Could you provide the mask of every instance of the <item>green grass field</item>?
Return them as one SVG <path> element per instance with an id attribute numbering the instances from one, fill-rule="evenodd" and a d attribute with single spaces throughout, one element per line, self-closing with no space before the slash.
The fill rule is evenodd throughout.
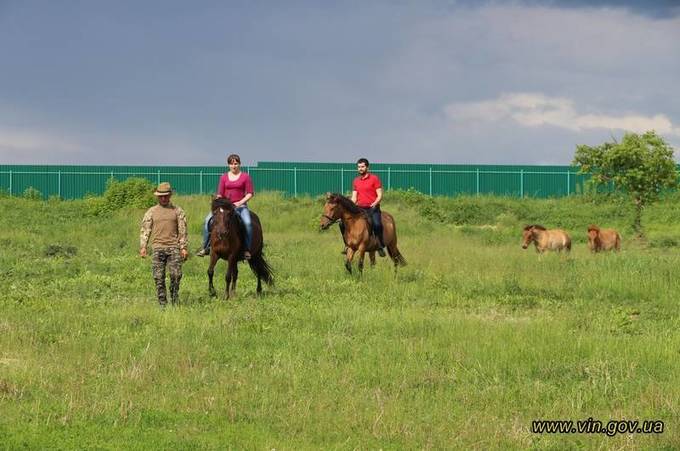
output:
<path id="1" fill-rule="evenodd" d="M 680 327 L 678 301 L 680 297 L 680 197 L 670 197 L 645 212 L 648 242 L 633 241 L 629 226 L 630 209 L 622 199 L 577 197 L 554 200 L 479 198 L 433 199 L 410 192 L 390 194 L 382 206 L 397 218 L 400 249 L 410 264 L 395 277 L 385 258 L 361 277 L 345 274 L 337 226 L 324 234 L 317 231 L 322 199 L 293 199 L 261 193 L 249 205 L 263 218 L 267 258 L 275 270 L 276 286 L 255 298 L 255 281 L 247 266 L 241 266 L 237 298 L 229 301 L 207 296 L 207 259 L 191 258 L 184 265 L 180 307 L 160 311 L 156 302 L 149 261 L 136 256 L 141 209 L 124 209 L 106 217 L 88 215 L 86 203 L 0 198 L 0 448 L 13 449 L 225 449 L 401 449 L 405 448 L 540 449 L 677 449 L 680 445 Z M 666 426 L 662 434 L 536 434 L 531 431 L 532 419 L 584 420 L 591 417 L 604 423 L 612 419 L 662 420 Z M 569 230 L 575 244 L 571 256 L 542 255 L 520 248 L 521 226 L 533 222 Z M 590 255 L 585 244 L 588 223 L 620 228 L 624 234 L 623 252 L 615 255 Z M 196 250 L 209 197 L 176 197 L 175 201 L 188 212 L 191 250 Z M 224 261 L 215 272 L 218 292 L 224 289 Z"/>

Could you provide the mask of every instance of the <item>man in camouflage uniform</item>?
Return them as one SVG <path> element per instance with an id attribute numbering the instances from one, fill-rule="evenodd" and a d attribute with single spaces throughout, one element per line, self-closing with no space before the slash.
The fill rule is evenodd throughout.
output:
<path id="1" fill-rule="evenodd" d="M 171 205 L 170 198 L 172 194 L 171 184 L 164 182 L 159 184 L 154 193 L 158 201 L 158 205 L 150 208 L 143 216 L 140 233 L 140 255 L 143 259 L 147 254 L 147 244 L 151 236 L 153 254 L 152 263 L 152 271 L 156 286 L 158 299 L 162 308 L 167 302 L 165 278 L 166 265 L 170 276 L 170 289 L 172 305 L 179 302 L 179 288 L 182 275 L 182 263 L 188 257 L 187 246 L 187 223 L 185 214 L 181 207 Z"/>

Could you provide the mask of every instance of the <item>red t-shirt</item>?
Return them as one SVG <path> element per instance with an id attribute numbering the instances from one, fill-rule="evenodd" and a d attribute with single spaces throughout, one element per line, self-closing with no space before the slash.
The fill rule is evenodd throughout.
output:
<path id="1" fill-rule="evenodd" d="M 233 181 L 229 180 L 228 173 L 223 174 L 221 177 L 217 187 L 217 194 L 228 199 L 233 203 L 240 201 L 248 193 L 254 193 L 254 190 L 252 180 L 248 174 L 244 172 L 241 172 L 238 178 Z"/>
<path id="2" fill-rule="evenodd" d="M 373 202 L 377 199 L 377 189 L 382 188 L 380 180 L 378 176 L 371 173 L 365 175 L 356 177 L 353 182 L 353 190 L 357 192 L 357 205 L 361 207 L 370 207 Z"/>

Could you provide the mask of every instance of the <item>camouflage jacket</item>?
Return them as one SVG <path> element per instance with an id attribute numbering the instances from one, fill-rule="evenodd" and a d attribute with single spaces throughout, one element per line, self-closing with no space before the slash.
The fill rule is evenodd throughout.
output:
<path id="1" fill-rule="evenodd" d="M 169 206 L 164 207 L 157 205 L 147 210 L 142 220 L 139 238 L 140 242 L 140 249 L 146 247 L 151 237 L 152 248 L 173 247 L 179 247 L 179 249 L 186 249 L 188 244 L 187 223 L 186 216 L 182 208 L 170 204 Z"/>

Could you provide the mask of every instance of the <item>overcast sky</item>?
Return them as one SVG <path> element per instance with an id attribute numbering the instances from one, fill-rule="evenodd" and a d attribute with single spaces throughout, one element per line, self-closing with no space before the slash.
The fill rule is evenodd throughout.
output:
<path id="1" fill-rule="evenodd" d="M 228 153 L 240 153 L 246 165 L 265 160 L 306 161 L 354 161 L 362 155 L 376 162 L 569 164 L 577 144 L 598 144 L 629 131 L 655 130 L 680 150 L 680 14 L 679 1 L 591 0 L 538 1 L 300 1 L 67 1 L 0 0 L 0 163 L 222 165 Z"/>

